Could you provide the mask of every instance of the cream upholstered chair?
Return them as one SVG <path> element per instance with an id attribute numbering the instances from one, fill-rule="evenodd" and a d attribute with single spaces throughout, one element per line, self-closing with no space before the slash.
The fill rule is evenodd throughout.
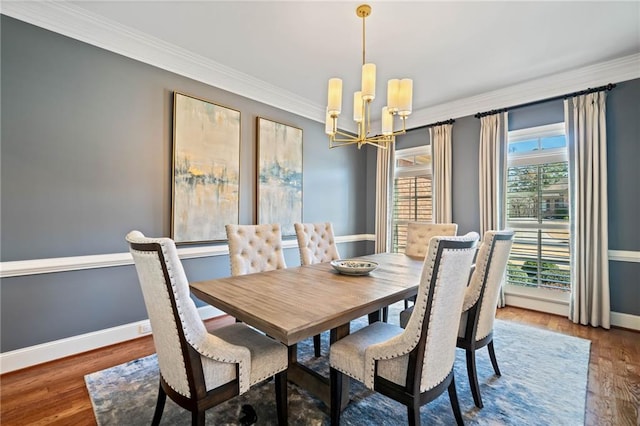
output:
<path id="1" fill-rule="evenodd" d="M 425 258 L 430 239 L 434 236 L 456 236 L 458 225 L 455 223 L 435 224 L 424 222 L 409 222 L 407 226 L 407 240 L 405 250 L 405 254 L 412 257 Z"/>
<path id="2" fill-rule="evenodd" d="M 326 222 L 322 223 L 294 223 L 294 227 L 296 234 L 300 254 L 301 264 L 304 265 L 327 262 L 340 259 L 335 240 L 333 229 L 331 222 Z"/>
<path id="3" fill-rule="evenodd" d="M 225 227 L 228 240 L 231 272 L 233 276 L 286 268 L 282 245 L 281 229 L 279 224 L 243 225 L 235 225 L 229 224 Z"/>
<path id="4" fill-rule="evenodd" d="M 325 222 L 321 223 L 294 223 L 300 255 L 301 265 L 308 265 L 327 262 L 340 259 L 335 240 L 333 229 L 331 222 Z M 319 334 L 314 336 L 314 353 L 317 358 L 321 355 L 321 337 Z"/>
<path id="5" fill-rule="evenodd" d="M 501 285 L 505 274 L 514 236 L 513 231 L 486 231 L 476 259 L 475 268 L 466 291 L 458 334 L 457 346 L 466 351 L 467 370 L 471 389 L 475 405 L 479 408 L 483 407 L 477 376 L 475 357 L 475 350 L 487 346 L 492 365 L 497 376 L 501 375 L 496 359 L 493 342 L 493 328 Z"/>
<path id="6" fill-rule="evenodd" d="M 514 236 L 512 231 L 492 231 L 485 232 L 476 257 L 476 262 L 472 270 L 468 286 L 465 292 L 465 298 L 458 333 L 457 346 L 466 350 L 467 369 L 470 385 L 475 405 L 479 408 L 483 407 L 479 389 L 475 359 L 475 350 L 488 345 L 489 355 L 495 372 L 497 376 L 501 375 L 495 355 L 493 343 L 493 326 L 501 284 L 506 268 Z M 406 326 L 413 311 L 412 307 L 400 312 L 400 323 L 402 327 Z"/>
<path id="7" fill-rule="evenodd" d="M 173 241 L 168 238 L 148 238 L 138 231 L 132 231 L 126 236 L 134 261 L 153 333 L 153 338 L 157 354 L 160 373 L 160 383 L 158 397 L 152 424 L 159 425 L 167 395 L 179 405 L 192 412 L 192 424 L 204 425 L 206 410 L 248 390 L 251 386 L 275 375 L 276 400 L 279 424 L 287 424 L 287 378 L 288 352 L 285 346 L 259 333 L 242 323 L 236 323 L 208 333 L 190 296 L 189 285 Z"/>
<path id="8" fill-rule="evenodd" d="M 430 239 L 434 236 L 456 236 L 458 225 L 454 223 L 435 224 L 426 222 L 409 222 L 407 225 L 407 236 L 405 250 L 405 254 L 409 256 L 424 259 L 428 248 Z M 414 298 L 404 300 L 405 309 L 408 309 L 408 302 L 414 300 Z"/>
<path id="9" fill-rule="evenodd" d="M 478 233 L 471 233 L 460 237 L 434 237 L 430 241 L 421 276 L 415 307 L 416 315 L 412 316 L 406 328 L 382 322 L 375 322 L 335 342 L 330 349 L 331 411 L 331 425 L 339 425 L 342 382 L 344 374 L 361 382 L 366 386 L 407 406 L 409 424 L 420 424 L 419 407 L 433 400 L 447 389 L 457 423 L 462 425 L 462 417 L 456 395 L 453 365 L 455 360 L 456 338 L 470 266 L 473 259 L 478 238 Z"/>

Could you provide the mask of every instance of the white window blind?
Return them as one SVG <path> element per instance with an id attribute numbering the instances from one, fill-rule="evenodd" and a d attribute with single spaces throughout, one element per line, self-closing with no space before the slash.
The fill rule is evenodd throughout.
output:
<path id="1" fill-rule="evenodd" d="M 569 243 L 570 229 L 569 206 L 569 176 L 568 153 L 564 131 L 564 123 L 509 132 L 506 202 L 507 208 L 507 227 L 515 231 L 514 243 L 509 260 L 507 278 L 507 284 L 521 286 L 570 291 L 570 260 Z"/>
<path id="2" fill-rule="evenodd" d="M 403 252 L 406 245 L 406 237 L 407 223 L 413 221 L 421 221 L 432 222 L 432 182 L 431 153 L 430 146 L 396 150 L 396 157 L 394 184 L 393 201 L 392 235 L 393 239 L 392 250 L 396 252 Z"/>

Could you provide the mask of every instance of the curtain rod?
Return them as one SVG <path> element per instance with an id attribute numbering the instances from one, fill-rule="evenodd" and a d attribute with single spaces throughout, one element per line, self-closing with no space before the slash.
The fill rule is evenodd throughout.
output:
<path id="1" fill-rule="evenodd" d="M 506 112 L 510 110 L 531 106 L 556 100 L 564 99 L 596 92 L 605 90 L 609 91 L 616 87 L 616 84 L 609 83 L 607 85 L 594 88 L 589 88 L 585 90 L 580 91 L 558 96 L 554 97 L 531 102 L 508 107 L 475 114 L 475 118 L 481 118 L 485 116 Z"/>
<path id="2" fill-rule="evenodd" d="M 455 119 L 449 119 L 447 120 L 441 121 L 426 125 L 424 125 L 416 127 L 409 129 L 407 129 L 407 131 L 428 128 L 446 124 L 451 124 L 455 123 Z"/>

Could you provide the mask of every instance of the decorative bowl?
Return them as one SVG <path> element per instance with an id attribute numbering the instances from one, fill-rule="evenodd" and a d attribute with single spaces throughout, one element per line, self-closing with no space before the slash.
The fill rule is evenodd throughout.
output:
<path id="1" fill-rule="evenodd" d="M 366 275 L 370 272 L 374 270 L 378 267 L 378 263 L 372 261 L 355 259 L 345 259 L 343 260 L 337 260 L 331 261 L 331 264 L 339 273 L 347 275 Z"/>

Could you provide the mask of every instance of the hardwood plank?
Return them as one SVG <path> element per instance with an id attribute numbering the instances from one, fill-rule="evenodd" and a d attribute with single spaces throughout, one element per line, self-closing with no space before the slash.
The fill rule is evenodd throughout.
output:
<path id="1" fill-rule="evenodd" d="M 88 394 L 84 382 L 83 375 L 154 353 L 153 342 L 150 335 L 131 341 L 2 375 L 0 379 L 0 423 L 4 426 L 43 425 L 69 425 L 92 426 L 96 424 Z M 498 309 L 497 318 L 540 327 L 569 335 L 590 339 L 592 343 L 586 404 L 585 424 L 589 426 L 624 425 L 638 426 L 640 420 L 638 413 L 640 386 L 640 333 L 617 328 L 607 330 L 577 325 L 563 317 L 511 307 Z M 225 316 L 207 322 L 207 328 L 211 329 L 234 322 L 233 317 Z"/>

